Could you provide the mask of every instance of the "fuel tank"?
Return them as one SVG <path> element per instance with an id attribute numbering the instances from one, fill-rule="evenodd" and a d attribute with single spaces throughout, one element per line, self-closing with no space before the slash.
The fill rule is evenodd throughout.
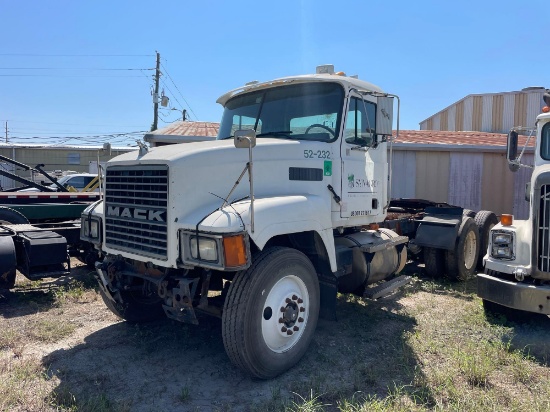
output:
<path id="1" fill-rule="evenodd" d="M 407 258 L 407 252 L 406 248 L 403 244 L 393 245 L 391 240 L 400 237 L 398 234 L 388 229 L 381 228 L 376 230 L 363 231 L 339 237 L 335 239 L 336 248 L 352 254 L 351 270 L 345 275 L 339 278 L 338 288 L 341 293 L 348 293 L 352 292 L 361 294 L 365 286 L 385 279 L 390 276 L 401 271 L 405 266 Z"/>

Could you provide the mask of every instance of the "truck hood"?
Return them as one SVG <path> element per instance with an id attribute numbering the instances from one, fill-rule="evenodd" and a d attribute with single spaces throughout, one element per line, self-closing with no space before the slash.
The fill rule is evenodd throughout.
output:
<path id="1" fill-rule="evenodd" d="M 194 229 L 196 225 L 222 205 L 249 161 L 249 150 L 235 148 L 232 139 L 155 147 L 141 156 L 136 152 L 129 152 L 115 158 L 108 163 L 107 168 L 114 166 L 129 166 L 138 168 L 142 165 L 167 165 L 169 170 L 168 221 L 176 223 L 177 227 Z M 286 196 L 313 195 L 324 199 L 330 214 L 331 196 L 327 188 L 327 184 L 333 184 L 331 173 L 326 176 L 324 172 L 326 163 L 337 157 L 339 146 L 335 143 L 311 141 L 297 141 L 273 138 L 259 138 L 253 152 L 253 176 L 255 199 Z M 250 195 L 250 186 L 246 172 L 229 199 L 230 202 L 245 198 Z"/>

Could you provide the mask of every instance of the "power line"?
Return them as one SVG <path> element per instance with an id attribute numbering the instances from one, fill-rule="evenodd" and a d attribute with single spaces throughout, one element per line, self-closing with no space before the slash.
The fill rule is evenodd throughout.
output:
<path id="1" fill-rule="evenodd" d="M 82 78 L 86 77 L 107 78 L 136 78 L 142 76 L 132 75 L 77 75 L 65 74 L 61 75 L 49 74 L 0 74 L 0 77 L 78 77 Z"/>
<path id="2" fill-rule="evenodd" d="M 94 126 L 114 127 L 112 126 L 119 127 L 140 127 L 138 126 L 132 126 L 124 125 L 126 126 L 107 124 L 94 124 L 92 125 L 68 123 L 47 122 L 33 121 L 20 120 L 12 119 L 0 119 L 0 122 L 5 122 L 5 121 L 21 123 L 43 124 L 58 125 L 79 126 L 91 126 L 96 127 Z"/>
<path id="3" fill-rule="evenodd" d="M 181 92 L 163 64 L 161 62 L 161 65 L 164 71 L 170 80 L 173 84 L 176 89 L 179 93 L 182 98 L 185 102 L 197 120 L 198 120 L 198 117 L 193 110 Z"/>
<path id="4" fill-rule="evenodd" d="M 156 70 L 153 68 L 84 68 L 78 67 L 74 68 L 62 67 L 37 67 L 33 68 L 27 67 L 0 67 L 0 70 L 79 70 L 102 71 L 134 71 L 140 70 L 138 71 L 149 70 Z"/>
<path id="5" fill-rule="evenodd" d="M 2 53 L 0 56 L 13 56 L 36 57 L 150 57 L 155 55 L 147 54 L 35 54 L 13 53 Z"/>

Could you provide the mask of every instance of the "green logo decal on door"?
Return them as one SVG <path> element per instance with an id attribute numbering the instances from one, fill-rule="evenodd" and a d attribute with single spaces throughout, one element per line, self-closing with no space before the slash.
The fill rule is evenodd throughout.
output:
<path id="1" fill-rule="evenodd" d="M 332 161 L 330 160 L 325 160 L 324 163 L 324 176 L 332 176 Z"/>

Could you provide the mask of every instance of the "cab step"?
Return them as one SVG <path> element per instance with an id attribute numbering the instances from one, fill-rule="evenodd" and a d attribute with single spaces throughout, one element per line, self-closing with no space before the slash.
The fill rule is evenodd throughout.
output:
<path id="1" fill-rule="evenodd" d="M 383 283 L 375 287 L 369 288 L 366 289 L 362 297 L 375 300 L 388 295 L 400 287 L 408 283 L 412 280 L 412 276 L 402 275 L 391 280 L 383 282 Z"/>

